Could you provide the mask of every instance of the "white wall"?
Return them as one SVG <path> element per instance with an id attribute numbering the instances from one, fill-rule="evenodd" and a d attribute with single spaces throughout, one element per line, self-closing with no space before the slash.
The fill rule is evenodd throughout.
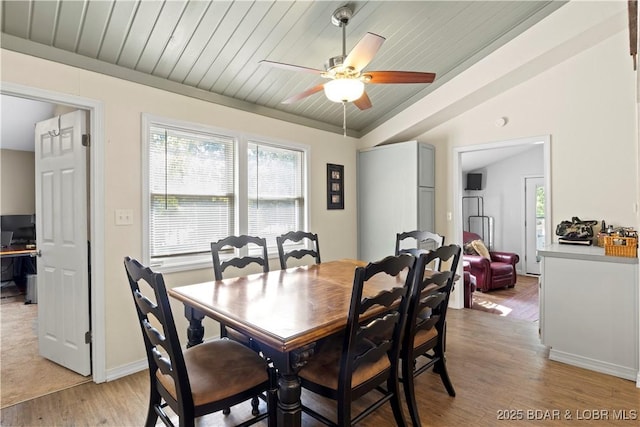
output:
<path id="1" fill-rule="evenodd" d="M 27 215 L 35 213 L 35 183 L 34 152 L 5 149 L 0 149 L 0 214 L 4 215 L 15 214 L 22 214 Z"/>
<path id="2" fill-rule="evenodd" d="M 551 218 L 553 223 L 573 217 L 604 219 L 608 223 L 629 226 L 637 226 L 635 209 L 637 185 L 635 178 L 637 167 L 634 92 L 634 75 L 628 53 L 628 35 L 621 31 L 612 36 L 538 75 L 423 135 L 419 139 L 434 144 L 441 153 L 450 151 L 452 147 L 469 145 L 549 134 L 551 138 L 551 172 L 552 207 Z M 437 206 L 453 209 L 452 188 L 438 185 Z M 449 234 L 453 232 L 451 224 L 445 224 L 443 213 L 440 209 L 436 219 L 436 228 L 447 226 Z M 496 117 L 509 117 L 509 122 L 503 129 L 493 126 Z"/>
<path id="3" fill-rule="evenodd" d="M 102 102 L 104 106 L 104 174 L 104 193 L 105 243 L 104 252 L 105 256 L 106 370 L 114 370 L 144 358 L 142 342 L 122 262 L 124 255 L 140 257 L 142 244 L 141 213 L 141 114 L 146 113 L 228 129 L 239 129 L 247 133 L 307 144 L 311 147 L 310 156 L 310 227 L 321 238 L 323 261 L 341 258 L 353 258 L 357 256 L 356 233 L 356 202 L 355 143 L 353 139 L 240 111 L 64 65 L 2 49 L 1 75 L 2 81 L 85 98 Z M 326 163 L 345 165 L 345 209 L 327 211 L 326 206 Z M 165 275 L 168 285 L 172 286 L 212 279 L 212 271 L 206 269 Z M 133 209 L 135 223 L 131 226 L 114 226 L 114 209 Z M 186 342 L 186 320 L 177 315 L 178 329 L 184 333 L 181 339 Z M 208 332 L 218 333 L 212 322 L 205 322 Z M 182 312 L 181 304 L 174 304 L 176 313 Z"/>

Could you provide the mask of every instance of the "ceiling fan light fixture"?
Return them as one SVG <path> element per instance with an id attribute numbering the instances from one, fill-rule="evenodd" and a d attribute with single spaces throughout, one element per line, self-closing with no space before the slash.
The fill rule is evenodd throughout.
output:
<path id="1" fill-rule="evenodd" d="M 324 84 L 324 90 L 325 94 L 329 100 L 339 103 L 356 101 L 358 99 L 363 95 L 365 86 L 363 82 L 358 79 L 334 79 Z"/>

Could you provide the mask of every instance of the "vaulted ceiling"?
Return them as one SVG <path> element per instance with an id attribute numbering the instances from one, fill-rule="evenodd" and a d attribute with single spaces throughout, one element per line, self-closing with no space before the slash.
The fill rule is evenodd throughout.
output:
<path id="1" fill-rule="evenodd" d="M 333 132 L 342 132 L 343 110 L 342 105 L 329 101 L 321 91 L 292 104 L 283 104 L 282 100 L 326 81 L 317 74 L 293 71 L 260 64 L 263 59 L 322 70 L 328 59 L 342 53 L 342 29 L 331 23 L 331 16 L 337 8 L 347 5 L 355 12 L 346 28 L 346 54 L 368 31 L 387 38 L 365 69 L 435 72 L 437 77 L 432 84 L 367 84 L 366 89 L 373 107 L 362 111 L 352 104 L 346 106 L 346 123 L 350 134 L 357 137 L 365 134 L 414 103 L 563 5 L 560 1 L 326 1 L 232 1 L 86 0 L 12 1 L 2 1 L 1 48 L 25 53 L 252 112 Z"/>

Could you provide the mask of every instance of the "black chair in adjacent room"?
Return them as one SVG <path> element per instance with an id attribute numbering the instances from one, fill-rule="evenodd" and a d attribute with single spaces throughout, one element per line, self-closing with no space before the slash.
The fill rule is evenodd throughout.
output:
<path id="1" fill-rule="evenodd" d="M 222 410 L 250 399 L 261 393 L 267 393 L 267 411 L 252 417 L 245 425 L 252 424 L 269 417 L 269 426 L 275 426 L 276 384 L 275 373 L 263 358 L 247 347 L 228 339 L 217 339 L 183 350 L 179 341 L 163 277 L 133 259 L 126 257 L 124 263 L 143 337 L 149 366 L 150 395 L 145 426 L 154 427 L 159 416 L 166 426 L 174 426 L 164 409 L 169 406 L 178 417 L 180 426 L 194 426 L 194 418 Z"/>
<path id="2" fill-rule="evenodd" d="M 416 262 L 414 277 L 415 282 L 408 307 L 406 327 L 401 350 L 401 362 L 402 380 L 406 400 L 413 425 L 420 426 L 420 422 L 414 387 L 414 378 L 433 366 L 434 372 L 438 373 L 449 395 L 455 397 L 455 391 L 447 372 L 445 360 L 446 316 L 450 294 L 455 280 L 455 274 L 460 257 L 461 249 L 458 245 L 447 245 L 427 253 L 420 255 Z M 443 263 L 448 262 L 449 266 L 448 270 L 440 272 L 427 271 L 427 267 L 433 260 L 439 260 Z M 418 361 L 427 360 L 424 364 L 418 365 Z"/>
<path id="3" fill-rule="evenodd" d="M 320 250 L 318 238 L 317 234 L 303 231 L 292 231 L 276 237 L 276 239 L 281 269 L 287 269 L 287 262 L 289 258 L 294 258 L 299 260 L 306 256 L 313 258 L 315 263 L 317 264 L 321 263 Z M 301 247 L 295 247 L 288 249 L 287 246 L 292 244 L 288 242 L 305 244 L 308 246 Z"/>
<path id="4" fill-rule="evenodd" d="M 323 423 L 332 426 L 348 426 L 356 424 L 387 402 L 391 404 L 397 426 L 406 426 L 401 406 L 398 372 L 401 338 L 405 324 L 408 300 L 413 280 L 414 256 L 403 254 L 397 257 L 390 256 L 380 261 L 356 268 L 349 312 L 345 332 L 327 339 L 309 361 L 299 372 L 302 387 L 337 402 L 336 421 L 331 420 L 302 402 L 303 411 Z M 365 297 L 363 291 L 369 281 L 375 282 L 377 275 L 390 275 L 398 278 L 395 287 L 383 290 L 374 296 Z M 352 402 L 371 392 L 380 394 L 375 401 L 357 415 L 352 417 Z"/>

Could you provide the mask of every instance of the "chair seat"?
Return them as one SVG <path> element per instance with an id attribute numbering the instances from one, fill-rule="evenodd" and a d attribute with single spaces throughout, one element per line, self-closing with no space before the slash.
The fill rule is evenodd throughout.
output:
<path id="1" fill-rule="evenodd" d="M 421 330 L 416 332 L 414 340 L 414 348 L 417 348 L 429 342 L 438 338 L 438 332 L 436 328 L 433 328 L 429 330 Z"/>
<path id="2" fill-rule="evenodd" d="M 266 361 L 253 351 L 239 343 L 226 339 L 221 339 L 188 348 L 183 352 L 193 396 L 195 407 L 212 402 L 221 400 L 258 385 L 268 380 L 267 367 Z M 158 370 L 156 376 L 161 384 L 165 387 L 172 397 L 177 398 L 173 379 L 168 375 L 164 375 Z M 219 375 L 222 371 L 226 375 Z"/>
<path id="3" fill-rule="evenodd" d="M 330 338 L 323 342 L 322 346 L 316 354 L 310 359 L 308 364 L 299 371 L 299 376 L 306 380 L 333 390 L 337 390 L 340 366 L 340 360 L 342 355 L 344 338 L 342 335 Z M 352 379 L 352 387 L 355 388 L 367 380 L 384 371 L 390 368 L 390 363 L 389 358 L 385 355 L 375 362 L 362 365 L 358 367 L 353 374 Z M 363 348 L 360 352 L 361 354 L 367 349 Z"/>

